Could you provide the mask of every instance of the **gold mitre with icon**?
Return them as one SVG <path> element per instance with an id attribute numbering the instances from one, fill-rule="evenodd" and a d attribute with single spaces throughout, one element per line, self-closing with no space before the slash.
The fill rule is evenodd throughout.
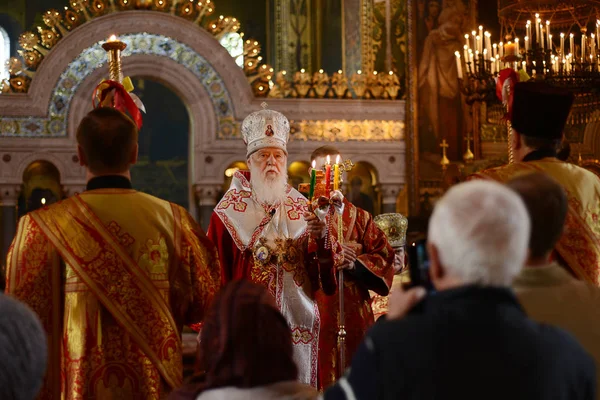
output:
<path id="1" fill-rule="evenodd" d="M 267 103 L 262 103 L 263 109 L 247 116 L 243 121 L 241 127 L 244 142 L 247 147 L 247 157 L 258 150 L 265 148 L 278 148 L 282 150 L 287 154 L 287 144 L 290 134 L 290 125 L 288 120 L 282 113 L 268 109 Z"/>
<path id="2" fill-rule="evenodd" d="M 406 236 L 408 225 L 408 219 L 400 213 L 386 213 L 374 217 L 374 222 L 378 228 L 382 230 L 386 236 L 390 244 L 393 248 L 404 246 L 406 243 Z"/>

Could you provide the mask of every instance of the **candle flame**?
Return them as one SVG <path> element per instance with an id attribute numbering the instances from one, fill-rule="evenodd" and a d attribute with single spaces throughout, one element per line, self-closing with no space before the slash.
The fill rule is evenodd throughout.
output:
<path id="1" fill-rule="evenodd" d="M 315 169 L 316 167 L 316 160 L 313 160 L 311 166 L 312 164 L 312 168 Z"/>
<path id="2" fill-rule="evenodd" d="M 46 199 L 44 198 L 41 199 L 41 204 L 44 205 L 46 204 Z"/>
<path id="3" fill-rule="evenodd" d="M 339 164 L 341 160 L 341 158 L 339 154 L 336 156 L 336 164 Z"/>
<path id="4" fill-rule="evenodd" d="M 113 34 L 113 35 L 110 36 L 108 40 L 108 42 L 116 42 L 117 40 L 117 36 Z"/>
<path id="5" fill-rule="evenodd" d="M 328 165 L 329 163 L 330 165 L 331 160 L 330 162 L 330 155 L 327 155 L 326 160 Z"/>

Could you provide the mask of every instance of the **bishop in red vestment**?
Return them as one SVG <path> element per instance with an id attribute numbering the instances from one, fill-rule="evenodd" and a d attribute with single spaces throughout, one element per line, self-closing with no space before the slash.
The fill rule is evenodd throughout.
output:
<path id="1" fill-rule="evenodd" d="M 247 279 L 261 284 L 268 288 L 291 329 L 294 348 L 294 358 L 298 366 L 300 381 L 316 387 L 319 368 L 319 338 L 322 331 L 329 332 L 315 298 L 315 292 L 318 288 L 319 258 L 334 265 L 334 257 L 341 263 L 341 253 L 325 249 L 321 234 L 325 227 L 312 213 L 308 213 L 308 202 L 300 193 L 287 184 L 287 142 L 289 138 L 289 122 L 285 116 L 272 110 L 265 109 L 250 115 L 243 121 L 242 131 L 247 148 L 247 159 L 250 172 L 236 172 L 229 189 L 216 207 L 210 221 L 208 236 L 217 247 L 221 263 L 220 271 L 223 284 L 235 279 Z M 319 240 L 312 239 L 312 232 Z M 325 349 L 328 354 L 334 349 Z"/>
<path id="2" fill-rule="evenodd" d="M 385 235 L 374 222 L 372 215 L 344 199 L 342 218 L 343 232 L 343 261 L 339 268 L 345 269 L 344 291 L 345 328 L 347 332 L 346 345 L 345 368 L 350 365 L 354 353 L 374 319 L 369 289 L 382 296 L 387 296 L 391 287 L 394 274 L 393 266 L 395 254 Z M 339 298 L 337 280 L 337 268 L 332 264 L 321 261 L 320 276 L 321 285 L 314 295 L 321 314 L 321 333 L 319 341 L 319 388 L 325 388 L 337 380 L 339 368 L 337 339 L 339 312 Z M 328 154 L 333 161 L 340 153 L 335 147 L 325 146 L 314 151 L 311 156 L 311 161 L 315 161 L 315 168 L 320 169 L 325 164 Z M 337 237 L 337 223 L 332 223 L 332 236 Z"/>

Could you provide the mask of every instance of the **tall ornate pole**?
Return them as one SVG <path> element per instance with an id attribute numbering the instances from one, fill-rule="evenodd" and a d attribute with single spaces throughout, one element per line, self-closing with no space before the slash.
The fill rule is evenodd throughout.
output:
<path id="1" fill-rule="evenodd" d="M 346 337 L 347 333 L 345 329 L 345 318 L 344 295 L 344 272 L 342 268 L 338 272 L 339 317 L 338 326 L 338 341 L 339 363 L 339 373 L 338 378 L 342 376 L 345 370 L 346 348 Z M 342 215 L 338 213 L 338 241 L 341 246 L 344 240 L 343 233 L 343 220 Z"/>
<path id="2" fill-rule="evenodd" d="M 338 374 L 338 378 L 342 377 L 344 373 L 346 361 L 346 339 L 347 333 L 345 327 L 345 307 L 344 288 L 345 284 L 344 279 L 345 277 L 343 268 L 338 271 L 338 295 L 339 307 L 338 336 L 338 359 L 339 365 Z M 334 174 L 334 189 L 339 191 L 341 180 L 341 173 L 344 172 L 350 171 L 354 165 L 351 160 L 345 160 L 341 165 L 339 162 L 339 156 L 337 157 L 335 169 L 339 172 Z M 344 241 L 343 222 L 343 217 L 342 212 L 338 212 L 337 229 L 339 245 L 343 245 Z"/>

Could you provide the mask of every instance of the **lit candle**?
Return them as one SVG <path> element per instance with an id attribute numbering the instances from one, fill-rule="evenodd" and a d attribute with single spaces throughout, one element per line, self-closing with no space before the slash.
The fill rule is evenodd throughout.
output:
<path id="1" fill-rule="evenodd" d="M 592 59 L 595 58 L 596 54 L 596 42 L 595 35 L 593 32 L 591 35 L 591 53 L 590 55 Z"/>
<path id="2" fill-rule="evenodd" d="M 519 38 L 515 38 L 515 55 L 518 56 L 519 56 L 520 52 L 519 42 Z"/>
<path id="3" fill-rule="evenodd" d="M 493 57 L 492 56 L 490 60 L 491 62 L 491 73 L 494 74 L 495 74 L 496 70 L 496 59 Z"/>
<path id="4" fill-rule="evenodd" d="M 456 63 L 458 75 L 458 78 L 461 79 L 463 78 L 463 73 L 462 69 L 460 53 L 457 50 L 455 53 L 456 59 Z"/>
<path id="5" fill-rule="evenodd" d="M 112 34 L 114 35 L 111 35 L 107 41 L 110 42 L 116 42 L 117 40 L 117 39 L 116 35 Z"/>
<path id="6" fill-rule="evenodd" d="M 336 161 L 334 167 L 334 190 L 336 190 L 336 191 L 340 189 L 340 180 L 341 182 L 340 175 L 340 170 L 339 166 L 340 160 L 340 156 L 339 153 L 336 157 Z"/>
<path id="7" fill-rule="evenodd" d="M 600 20 L 597 20 L 596 27 L 596 37 L 598 41 L 598 48 L 600 48 Z"/>
<path id="8" fill-rule="evenodd" d="M 564 37 L 565 37 L 564 33 L 561 33 L 560 36 L 560 56 L 563 57 L 564 57 L 565 53 L 564 52 Z"/>
<path id="9" fill-rule="evenodd" d="M 314 199 L 314 194 L 316 183 L 316 161 L 314 160 L 312 162 L 311 175 L 310 188 L 309 195 L 309 199 L 312 203 L 313 197 Z"/>
<path id="10" fill-rule="evenodd" d="M 551 35 L 548 35 L 548 49 L 552 51 L 553 49 L 553 45 L 552 41 L 553 35 L 549 34 Z"/>
<path id="11" fill-rule="evenodd" d="M 476 44 L 477 42 L 476 51 L 478 51 L 480 54 L 482 51 L 482 40 L 481 36 L 478 35 L 476 38 Z"/>
<path id="12" fill-rule="evenodd" d="M 465 45 L 463 49 L 464 49 L 463 55 L 464 57 L 465 62 L 468 62 L 468 52 L 469 50 L 467 45 Z"/>
<path id="13" fill-rule="evenodd" d="M 548 19 L 546 22 L 547 46 L 549 48 L 547 49 L 552 50 L 552 40 L 551 42 L 552 35 L 549 33 L 551 32 L 550 27 L 550 22 Z"/>
<path id="14" fill-rule="evenodd" d="M 543 32 L 543 27 L 541 23 L 539 24 L 540 38 L 540 42 L 542 49 L 545 49 L 545 40 Z"/>
<path id="15" fill-rule="evenodd" d="M 584 34 L 582 34 L 581 43 L 581 58 L 583 64 L 585 62 L 586 54 L 586 35 Z"/>
<path id="16" fill-rule="evenodd" d="M 326 195 L 330 197 L 331 183 L 331 162 L 329 154 L 327 157 L 326 172 L 325 171 L 326 188 Z"/>
<path id="17" fill-rule="evenodd" d="M 529 50 L 529 36 L 525 36 L 524 40 L 525 50 L 527 53 Z"/>
<path id="18" fill-rule="evenodd" d="M 486 60 L 488 59 L 488 53 L 487 49 L 484 49 L 483 52 L 483 59 Z"/>
<path id="19" fill-rule="evenodd" d="M 469 50 L 469 71 L 472 73 L 476 72 L 475 71 L 473 60 L 473 54 L 472 50 Z"/>
<path id="20" fill-rule="evenodd" d="M 497 47 L 498 47 L 496 43 L 494 43 L 493 46 L 493 56 L 494 58 L 498 58 L 498 51 Z"/>
<path id="21" fill-rule="evenodd" d="M 492 35 L 488 32 L 485 32 L 485 44 L 487 52 L 491 57 L 492 55 L 491 36 Z"/>
<path id="22" fill-rule="evenodd" d="M 532 37 L 531 32 L 531 22 L 532 21 L 528 20 L 526 26 L 526 36 L 530 38 Z"/>
<path id="23" fill-rule="evenodd" d="M 521 65 L 523 70 L 526 71 L 526 62 L 524 61 L 522 61 Z"/>
<path id="24" fill-rule="evenodd" d="M 484 36 L 483 27 L 481 24 L 479 27 L 479 35 L 478 35 L 480 39 L 479 46 L 480 46 L 478 49 L 480 53 L 483 53 L 483 44 Z"/>
<path id="25" fill-rule="evenodd" d="M 572 32 L 570 35 L 570 53 L 568 54 L 573 54 L 575 50 L 574 43 L 574 35 Z"/>
<path id="26" fill-rule="evenodd" d="M 464 35 L 466 47 L 468 48 L 469 46 L 469 34 L 466 34 Z"/>
<path id="27" fill-rule="evenodd" d="M 500 42 L 498 46 L 499 48 L 499 57 L 501 60 L 504 56 L 504 46 L 503 42 Z"/>
<path id="28" fill-rule="evenodd" d="M 536 14 L 536 23 L 535 21 L 536 29 L 536 41 L 539 45 L 541 36 L 540 35 L 540 29 L 541 25 L 540 24 L 541 20 L 539 18 L 539 14 Z"/>
<path id="29" fill-rule="evenodd" d="M 473 42 L 473 46 L 472 50 L 474 51 L 477 50 L 477 43 L 476 36 L 477 38 L 477 33 L 475 30 L 471 32 L 471 34 Z"/>

